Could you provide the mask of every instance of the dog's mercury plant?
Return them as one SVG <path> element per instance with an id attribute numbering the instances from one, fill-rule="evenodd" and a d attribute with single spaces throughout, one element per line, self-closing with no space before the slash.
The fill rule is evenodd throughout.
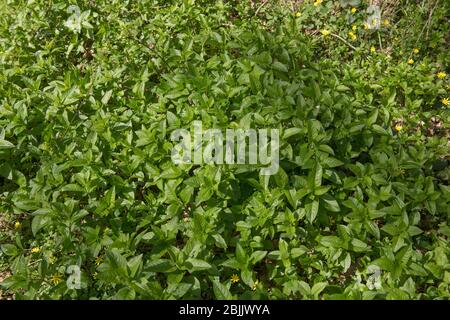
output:
<path id="1" fill-rule="evenodd" d="M 26 1 L 0 1 L 0 299 L 449 299 L 450 265 L 449 108 L 448 1 L 288 0 L 284 1 L 192 0 L 78 0 Z M 242 306 L 234 304 L 237 314 Z"/>

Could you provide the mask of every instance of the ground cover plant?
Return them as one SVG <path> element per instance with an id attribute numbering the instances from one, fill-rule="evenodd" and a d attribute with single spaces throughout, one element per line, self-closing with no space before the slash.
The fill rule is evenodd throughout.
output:
<path id="1" fill-rule="evenodd" d="M 3 0 L 0 7 L 0 299 L 448 299 L 450 279 L 449 248 L 450 187 L 449 180 L 450 79 L 448 73 L 449 1 L 364 1 L 352 0 L 330 1 L 184 1 Z M 196 119 L 209 128 L 275 128 L 280 130 L 280 168 L 275 175 L 263 176 L 256 165 L 175 165 L 171 159 L 171 133 L 178 128 L 190 128 Z"/>

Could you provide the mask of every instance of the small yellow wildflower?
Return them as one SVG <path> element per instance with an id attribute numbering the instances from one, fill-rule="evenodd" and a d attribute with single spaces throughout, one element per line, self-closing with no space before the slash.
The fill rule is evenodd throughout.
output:
<path id="1" fill-rule="evenodd" d="M 439 72 L 437 75 L 438 78 L 440 79 L 444 79 L 446 77 L 446 73 L 444 72 Z"/>
<path id="2" fill-rule="evenodd" d="M 16 229 L 20 229 L 21 227 L 21 223 L 18 221 L 16 221 L 14 225 L 15 230 Z"/>
<path id="3" fill-rule="evenodd" d="M 449 104 L 449 99 L 447 98 L 443 98 L 441 101 L 443 105 L 448 106 Z"/>
<path id="4" fill-rule="evenodd" d="M 296 17 L 300 17 L 301 16 L 301 12 L 297 12 L 296 15 Z"/>
<path id="5" fill-rule="evenodd" d="M 40 252 L 40 248 L 39 247 L 35 247 L 31 249 L 31 253 L 39 253 Z"/>
<path id="6" fill-rule="evenodd" d="M 240 281 L 240 279 L 238 275 L 234 274 L 231 276 L 231 281 L 232 283 L 236 283 Z"/>
<path id="7" fill-rule="evenodd" d="M 406 62 L 411 65 L 414 64 L 414 60 L 412 59 L 410 59 Z"/>
<path id="8" fill-rule="evenodd" d="M 96 272 L 95 271 L 92 275 L 93 279 L 97 279 L 98 273 Z"/>
<path id="9" fill-rule="evenodd" d="M 57 273 L 58 274 L 54 274 L 52 277 L 51 282 L 55 285 L 57 285 L 62 282 L 62 277 Z"/>
<path id="10" fill-rule="evenodd" d="M 259 280 L 256 280 L 252 286 L 252 291 L 255 291 L 256 290 L 259 283 Z"/>
<path id="11" fill-rule="evenodd" d="M 352 25 L 352 30 L 355 31 L 357 30 L 357 26 L 356 25 Z"/>
<path id="12" fill-rule="evenodd" d="M 413 51 L 414 54 L 418 54 L 419 53 L 419 49 L 418 48 L 414 48 Z"/>
<path id="13" fill-rule="evenodd" d="M 348 34 L 351 39 L 352 41 L 353 39 L 353 41 L 357 39 L 357 37 L 353 32 L 349 32 Z"/>
<path id="14" fill-rule="evenodd" d="M 386 19 L 383 21 L 383 25 L 387 27 L 388 25 L 389 27 L 390 23 L 388 19 Z"/>
<path id="15" fill-rule="evenodd" d="M 320 31 L 323 36 L 328 36 L 330 33 L 331 32 L 325 29 L 323 29 Z"/>
<path id="16" fill-rule="evenodd" d="M 103 260 L 104 259 L 100 256 L 97 256 L 95 260 L 95 265 L 98 266 L 100 265 Z"/>
<path id="17" fill-rule="evenodd" d="M 364 23 L 364 28 L 365 30 L 370 29 L 370 25 L 368 23 Z"/>
<path id="18" fill-rule="evenodd" d="M 318 6 L 324 1 L 322 0 L 317 0 L 314 2 L 314 6 Z"/>
<path id="19" fill-rule="evenodd" d="M 352 8 L 351 11 L 353 14 L 357 12 L 357 9 L 356 8 Z"/>
<path id="20" fill-rule="evenodd" d="M 397 124 L 396 126 L 395 124 L 395 130 L 398 132 L 402 130 L 403 126 L 401 124 Z"/>
<path id="21" fill-rule="evenodd" d="M 373 19 L 372 21 L 372 25 L 375 26 L 378 24 L 378 20 L 377 19 Z"/>
<path id="22" fill-rule="evenodd" d="M 376 52 L 376 48 L 373 46 L 371 46 L 370 51 L 372 53 Z"/>

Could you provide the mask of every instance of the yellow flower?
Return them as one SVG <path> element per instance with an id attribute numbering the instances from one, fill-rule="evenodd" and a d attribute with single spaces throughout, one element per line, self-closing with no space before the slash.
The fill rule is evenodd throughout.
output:
<path id="1" fill-rule="evenodd" d="M 330 33 L 331 32 L 325 29 L 323 29 L 320 31 L 323 36 L 328 36 Z"/>
<path id="2" fill-rule="evenodd" d="M 351 11 L 353 14 L 357 12 L 357 9 L 356 8 L 352 8 Z"/>
<path id="3" fill-rule="evenodd" d="M 296 17 L 300 17 L 301 16 L 301 12 L 297 12 L 296 15 Z"/>
<path id="4" fill-rule="evenodd" d="M 256 290 L 259 283 L 259 280 L 256 280 L 252 286 L 252 291 L 255 291 Z"/>
<path id="5" fill-rule="evenodd" d="M 396 126 L 395 124 L 395 130 L 398 132 L 402 130 L 403 126 L 401 124 L 397 124 Z"/>
<path id="6" fill-rule="evenodd" d="M 419 49 L 418 48 L 414 48 L 413 51 L 414 54 L 418 54 L 419 53 Z"/>
<path id="7" fill-rule="evenodd" d="M 373 46 L 371 46 L 370 51 L 371 52 L 373 53 L 376 52 L 376 48 Z"/>
<path id="8" fill-rule="evenodd" d="M 98 273 L 96 272 L 95 271 L 92 275 L 93 279 L 97 279 Z"/>
<path id="9" fill-rule="evenodd" d="M 95 260 L 95 265 L 98 266 L 100 265 L 103 259 L 101 256 L 97 256 Z"/>
<path id="10" fill-rule="evenodd" d="M 231 281 L 232 283 L 236 283 L 240 281 L 240 279 L 238 275 L 234 274 L 231 276 Z"/>
<path id="11" fill-rule="evenodd" d="M 357 39 L 357 37 L 353 32 L 349 32 L 348 34 L 351 39 L 352 41 L 353 39 L 353 41 Z"/>
<path id="12" fill-rule="evenodd" d="M 320 5 L 323 1 L 324 0 L 317 0 L 314 2 L 314 6 L 316 6 Z"/>
<path id="13" fill-rule="evenodd" d="M 389 20 L 387 19 L 386 18 L 383 22 L 384 27 L 385 26 L 389 26 L 390 24 Z"/>
<path id="14" fill-rule="evenodd" d="M 447 98 L 443 98 L 441 101 L 443 105 L 448 106 L 449 102 L 449 99 Z"/>
<path id="15" fill-rule="evenodd" d="M 20 229 L 21 227 L 21 223 L 18 221 L 16 221 L 14 225 L 15 230 L 16 229 Z"/>
<path id="16" fill-rule="evenodd" d="M 364 28 L 365 30 L 370 29 L 370 25 L 368 23 L 364 23 Z"/>
<path id="17" fill-rule="evenodd" d="M 54 274 L 52 277 L 51 282 L 55 285 L 57 285 L 62 282 L 62 277 L 58 274 Z"/>
<path id="18" fill-rule="evenodd" d="M 352 28 L 353 31 L 356 31 L 357 27 L 356 25 L 353 25 Z"/>
<path id="19" fill-rule="evenodd" d="M 39 253 L 40 252 L 40 248 L 39 247 L 35 247 L 31 249 L 31 253 Z"/>
<path id="20" fill-rule="evenodd" d="M 411 65 L 414 64 L 414 60 L 412 59 L 410 59 L 406 62 Z"/>
<path id="21" fill-rule="evenodd" d="M 377 19 L 373 19 L 372 21 L 372 25 L 375 26 L 377 25 L 378 21 Z"/>
<path id="22" fill-rule="evenodd" d="M 440 79 L 444 79 L 446 77 L 446 73 L 444 72 L 439 72 L 437 75 L 438 78 Z"/>

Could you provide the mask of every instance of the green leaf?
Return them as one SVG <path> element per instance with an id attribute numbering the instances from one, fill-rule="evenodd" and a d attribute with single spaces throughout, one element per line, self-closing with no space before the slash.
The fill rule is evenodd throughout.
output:
<path id="1" fill-rule="evenodd" d="M 282 239 L 279 240 L 279 244 L 280 256 L 281 260 L 285 260 L 289 259 L 289 250 L 288 245 L 286 241 Z"/>
<path id="2" fill-rule="evenodd" d="M 323 172 L 322 166 L 318 163 L 317 162 L 315 169 L 314 182 L 314 186 L 317 187 L 321 186 L 322 182 L 322 178 Z"/>
<path id="3" fill-rule="evenodd" d="M 248 286 L 250 287 L 254 284 L 253 279 L 252 271 L 247 269 L 245 269 L 241 271 L 241 278 L 244 283 Z"/>
<path id="4" fill-rule="evenodd" d="M 219 234 L 214 234 L 216 235 L 212 235 L 215 241 L 217 246 L 221 248 L 226 249 L 228 248 L 228 246 L 224 238 Z"/>
<path id="5" fill-rule="evenodd" d="M 217 280 L 214 280 L 212 281 L 213 285 L 213 291 L 216 298 L 216 299 L 221 300 L 230 300 L 232 299 L 232 295 L 229 290 L 225 285 L 221 283 Z"/>
<path id="6" fill-rule="evenodd" d="M 340 92 L 350 91 L 350 88 L 346 86 L 341 84 L 342 85 L 338 85 L 336 88 L 337 91 Z"/>
<path id="7" fill-rule="evenodd" d="M 191 258 L 188 258 L 185 263 L 187 267 L 190 272 L 205 270 L 212 268 L 212 266 L 207 262 L 203 260 Z"/>
<path id="8" fill-rule="evenodd" d="M 376 121 L 378 117 L 378 109 L 374 109 L 369 116 L 367 120 L 367 125 L 369 126 L 373 124 L 375 124 Z"/>
<path id="9" fill-rule="evenodd" d="M 295 128 L 289 128 L 285 130 L 282 139 L 284 139 L 285 140 L 292 136 L 296 135 L 302 132 L 303 131 L 299 128 Z"/>
<path id="10" fill-rule="evenodd" d="M 124 287 L 125 288 L 121 288 L 115 295 L 113 299 L 116 300 L 134 300 L 136 296 L 135 292 L 132 288 Z"/>
<path id="11" fill-rule="evenodd" d="M 127 260 L 125 259 L 117 248 L 112 249 L 106 253 L 108 258 L 109 263 L 112 270 L 114 270 L 120 274 L 124 276 L 128 276 L 127 265 Z"/>
<path id="12" fill-rule="evenodd" d="M 110 99 L 113 91 L 112 90 L 108 90 L 103 96 L 101 100 L 101 101 L 103 105 L 106 105 Z"/>
<path id="13" fill-rule="evenodd" d="M 248 259 L 245 251 L 240 244 L 241 243 L 237 243 L 236 248 L 236 258 L 238 262 L 242 265 L 246 265 Z"/>
<path id="14" fill-rule="evenodd" d="M 323 200 L 324 208 L 325 208 L 330 211 L 335 212 L 340 212 L 340 210 L 341 210 L 338 202 L 334 198 L 329 195 L 323 195 L 320 199 L 322 202 Z"/>
<path id="15" fill-rule="evenodd" d="M 130 259 L 127 263 L 128 267 L 130 271 L 130 277 L 134 278 L 140 268 L 142 267 L 142 254 L 139 255 L 134 257 Z"/>
<path id="16" fill-rule="evenodd" d="M 5 149 L 10 149 L 16 147 L 11 142 L 4 140 L 0 139 L 0 150 Z"/>
<path id="17" fill-rule="evenodd" d="M 288 69 L 286 65 L 278 61 L 274 61 L 276 62 L 273 62 L 272 67 L 273 69 L 283 72 L 287 73 L 288 71 Z"/>
<path id="18" fill-rule="evenodd" d="M 145 269 L 149 271 L 156 272 L 168 272 L 172 268 L 172 264 L 170 260 L 164 259 L 158 259 L 147 262 L 145 265 Z"/>
<path id="19" fill-rule="evenodd" d="M 306 205 L 306 217 L 307 217 L 309 222 L 312 223 L 313 223 L 318 213 L 319 206 L 319 202 L 315 200 L 310 203 Z"/>
<path id="20" fill-rule="evenodd" d="M 335 236 L 324 236 L 320 239 L 319 243 L 326 247 L 338 248 L 342 246 L 342 241 L 339 237 Z"/>
<path id="21" fill-rule="evenodd" d="M 11 244 L 5 244 L 1 245 L 1 247 L 2 251 L 8 256 L 16 256 L 19 252 L 18 248 L 15 245 Z"/>
<path id="22" fill-rule="evenodd" d="M 364 252 L 369 250 L 370 248 L 371 247 L 362 241 L 358 239 L 352 239 L 351 243 L 355 252 Z"/>
<path id="23" fill-rule="evenodd" d="M 327 168 L 331 168 L 338 167 L 343 165 L 345 164 L 341 161 L 335 158 L 331 157 L 324 158 L 321 162 L 322 165 Z"/>
<path id="24" fill-rule="evenodd" d="M 39 230 L 48 225 L 51 223 L 51 217 L 50 217 L 47 215 L 46 215 L 41 214 L 37 215 L 33 218 L 31 226 L 33 235 L 36 236 L 36 235 L 39 231 Z"/>
<path id="25" fill-rule="evenodd" d="M 308 297 L 311 293 L 311 289 L 309 285 L 305 282 L 303 281 L 299 281 L 299 289 L 302 295 L 306 297 L 307 295 Z"/>
<path id="26" fill-rule="evenodd" d="M 327 287 L 328 283 L 326 282 L 321 282 L 314 284 L 311 290 L 311 294 L 315 296 L 317 298 L 320 293 Z"/>
<path id="27" fill-rule="evenodd" d="M 260 261 L 267 255 L 267 251 L 254 251 L 250 257 L 250 259 L 253 263 L 254 264 L 258 263 Z"/>
<path id="28" fill-rule="evenodd" d="M 376 124 L 372 125 L 372 127 L 373 131 L 381 135 L 389 135 L 389 133 L 382 127 Z"/>
<path id="29" fill-rule="evenodd" d="M 408 229 L 408 234 L 411 236 L 416 236 L 424 232 L 419 228 L 415 226 L 410 226 Z"/>

